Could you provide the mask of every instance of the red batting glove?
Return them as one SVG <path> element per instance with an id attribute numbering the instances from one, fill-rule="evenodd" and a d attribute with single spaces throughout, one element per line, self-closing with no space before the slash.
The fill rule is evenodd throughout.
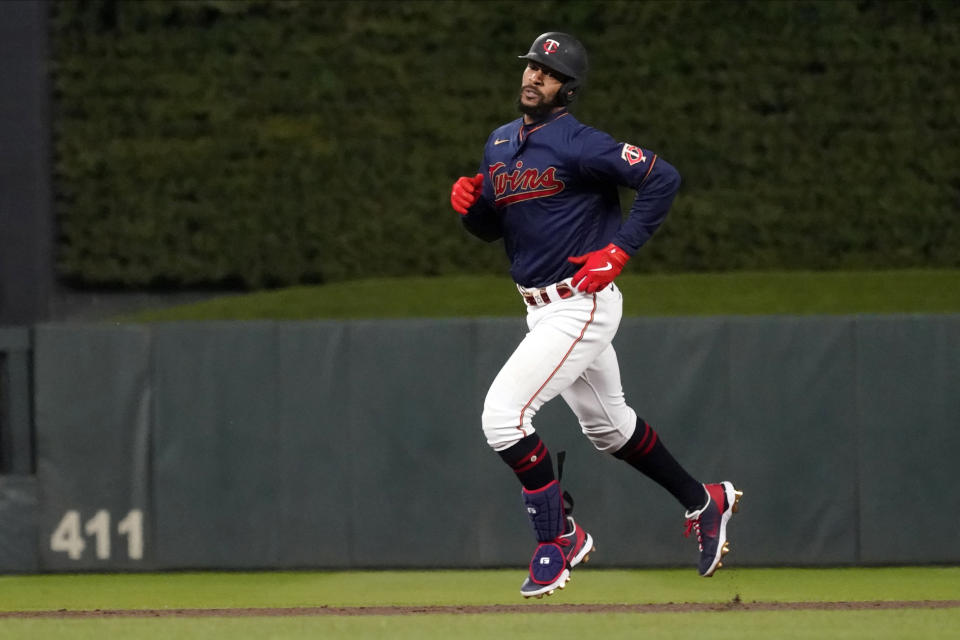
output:
<path id="1" fill-rule="evenodd" d="M 469 207 L 473 205 L 478 199 L 482 192 L 483 174 L 477 173 L 474 177 L 470 178 L 466 177 L 461 177 L 453 184 L 451 194 L 451 204 L 454 210 L 463 215 L 467 214 Z"/>
<path id="2" fill-rule="evenodd" d="M 578 290 L 587 293 L 593 293 L 603 289 L 619 275 L 630 256 L 619 247 L 611 243 L 602 249 L 579 256 L 569 257 L 568 262 L 583 265 L 573 276 L 572 283 Z"/>

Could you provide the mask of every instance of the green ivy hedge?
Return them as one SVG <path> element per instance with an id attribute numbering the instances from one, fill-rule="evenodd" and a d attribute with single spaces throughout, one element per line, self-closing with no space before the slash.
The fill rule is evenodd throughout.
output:
<path id="1" fill-rule="evenodd" d="M 681 170 L 685 183 L 667 222 L 630 267 L 647 271 L 874 268 L 960 265 L 960 5 L 953 2 L 598 2 L 594 1 L 474 2 L 409 1 L 59 0 L 52 4 L 52 56 L 59 277 L 79 285 L 138 287 L 230 286 L 256 288 L 367 277 L 504 271 L 503 251 L 464 234 L 448 200 L 451 181 L 476 169 L 488 131 L 517 116 L 514 105 L 522 67 L 516 58 L 542 30 L 565 30 L 578 35 L 591 53 L 592 76 L 575 112 L 582 121 L 658 152 Z"/>

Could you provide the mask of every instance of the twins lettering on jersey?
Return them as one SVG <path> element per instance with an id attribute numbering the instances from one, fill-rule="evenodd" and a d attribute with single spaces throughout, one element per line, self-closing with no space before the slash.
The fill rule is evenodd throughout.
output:
<path id="1" fill-rule="evenodd" d="M 535 168 L 523 168 L 523 163 L 518 160 L 513 171 L 507 172 L 505 163 L 499 162 L 489 166 L 488 172 L 493 187 L 496 205 L 505 206 L 532 199 L 551 196 L 561 192 L 565 187 L 564 182 L 556 178 L 556 167 L 548 167 L 542 172 Z"/>

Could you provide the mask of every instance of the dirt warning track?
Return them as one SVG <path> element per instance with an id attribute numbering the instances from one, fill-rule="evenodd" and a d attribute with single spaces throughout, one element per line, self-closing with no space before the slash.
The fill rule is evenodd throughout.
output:
<path id="1" fill-rule="evenodd" d="M 137 618 L 221 617 L 372 616 L 508 614 L 513 613 L 531 614 L 536 613 L 664 613 L 815 610 L 824 611 L 959 608 L 960 600 L 867 601 L 745 602 L 735 599 L 729 602 L 713 603 L 590 604 L 523 604 L 443 606 L 373 606 L 339 607 L 327 606 L 280 608 L 245 608 L 72 610 L 0 611 L 0 619 Z"/>

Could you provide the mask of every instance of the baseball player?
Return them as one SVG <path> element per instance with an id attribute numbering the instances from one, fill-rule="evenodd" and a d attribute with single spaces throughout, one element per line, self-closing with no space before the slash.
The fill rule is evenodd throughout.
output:
<path id="1" fill-rule="evenodd" d="M 520 592 L 525 597 L 543 597 L 566 585 L 572 569 L 595 549 L 593 537 L 571 516 L 572 499 L 561 489 L 549 450 L 533 426 L 533 418 L 543 404 L 560 394 L 575 414 L 585 435 L 598 450 L 623 460 L 668 490 L 686 510 L 686 535 L 696 531 L 700 547 L 699 574 L 707 578 L 715 572 L 728 548 L 726 527 L 742 494 L 728 481 L 704 484 L 694 478 L 673 458 L 655 430 L 625 402 L 616 353 L 611 344 L 622 317 L 622 296 L 614 281 L 627 262 L 662 224 L 681 182 L 676 169 L 649 149 L 613 138 L 576 120 L 567 107 L 580 92 L 588 67 L 584 45 L 567 33 L 549 32 L 538 36 L 522 59 L 526 61 L 517 105 L 523 116 L 494 130 L 487 141 L 479 174 L 459 178 L 452 187 L 451 203 L 467 230 L 487 242 L 503 238 L 512 276 L 526 307 L 529 331 L 499 372 L 485 397 L 481 424 L 488 444 L 516 474 L 522 486 L 522 499 L 538 543 Z M 618 189 L 621 184 L 637 191 L 627 218 L 622 220 Z"/>

